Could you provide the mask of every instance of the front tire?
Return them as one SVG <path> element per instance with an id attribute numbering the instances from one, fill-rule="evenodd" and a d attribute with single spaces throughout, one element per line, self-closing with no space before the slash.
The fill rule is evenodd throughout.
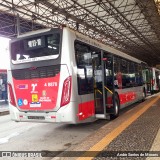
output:
<path id="1" fill-rule="evenodd" d="M 118 117 L 119 116 L 120 106 L 119 99 L 116 95 L 115 97 L 115 101 L 114 112 L 113 114 L 110 114 L 110 119 L 112 120 Z"/>

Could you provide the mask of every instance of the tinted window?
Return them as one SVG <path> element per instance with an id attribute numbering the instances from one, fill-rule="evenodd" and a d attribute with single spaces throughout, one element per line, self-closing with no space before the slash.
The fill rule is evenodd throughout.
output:
<path id="1" fill-rule="evenodd" d="M 140 86 L 143 85 L 143 81 L 142 72 L 142 68 L 140 64 L 135 64 L 135 82 L 136 86 Z"/>
<path id="2" fill-rule="evenodd" d="M 60 44 L 60 35 L 59 33 L 55 33 L 53 34 L 52 34 L 44 36 L 40 36 L 28 39 L 16 41 L 11 43 L 11 54 L 12 62 L 22 62 L 34 60 L 39 57 L 52 56 L 53 59 L 57 58 L 59 56 Z"/>
<path id="3" fill-rule="evenodd" d="M 82 43 L 78 41 L 76 41 L 75 44 L 75 53 L 77 65 L 78 71 L 77 75 L 78 87 L 78 93 L 81 95 L 86 94 L 93 93 L 93 66 L 94 64 L 95 74 L 95 79 L 96 83 L 102 83 L 101 77 L 100 58 L 100 50 L 94 47 L 87 44 Z M 94 56 L 94 62 L 92 59 Z"/>

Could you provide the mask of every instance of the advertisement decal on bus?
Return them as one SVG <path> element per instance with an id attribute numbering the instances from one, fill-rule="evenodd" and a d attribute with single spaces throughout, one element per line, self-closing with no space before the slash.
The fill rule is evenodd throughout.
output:
<path id="1" fill-rule="evenodd" d="M 46 78 L 27 80 L 17 80 L 13 78 L 15 92 L 17 96 L 16 95 L 18 107 L 22 110 L 53 110 L 56 105 L 58 93 L 59 84 L 59 80 L 60 74 L 58 74 L 54 77 Z"/>

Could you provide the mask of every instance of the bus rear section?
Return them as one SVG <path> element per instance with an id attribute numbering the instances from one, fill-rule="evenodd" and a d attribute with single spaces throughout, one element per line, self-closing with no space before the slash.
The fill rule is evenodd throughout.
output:
<path id="1" fill-rule="evenodd" d="M 42 32 L 35 34 L 28 35 L 24 36 L 12 41 L 10 45 L 11 53 L 11 69 L 8 73 L 8 83 L 10 103 L 10 113 L 12 120 L 19 121 L 25 121 L 48 122 L 67 122 L 71 123 L 72 119 L 68 115 L 64 114 L 66 107 L 71 104 L 70 98 L 71 96 L 71 88 L 72 82 L 71 75 L 69 72 L 67 64 L 61 64 L 62 36 L 62 30 L 50 30 L 48 31 Z"/>
<path id="2" fill-rule="evenodd" d="M 7 95 L 7 69 L 0 69 L 0 100 L 5 100 L 7 103 L 7 98 L 8 100 Z"/>
<path id="3" fill-rule="evenodd" d="M 152 68 L 152 77 L 153 75 L 152 79 L 153 91 L 153 93 L 156 93 L 160 91 L 160 70 L 156 68 Z"/>

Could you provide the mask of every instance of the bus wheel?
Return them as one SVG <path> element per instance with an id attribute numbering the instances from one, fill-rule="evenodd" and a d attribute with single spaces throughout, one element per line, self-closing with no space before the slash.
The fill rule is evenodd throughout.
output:
<path id="1" fill-rule="evenodd" d="M 115 95 L 115 100 L 114 113 L 112 114 L 110 114 L 110 118 L 111 120 L 117 118 L 119 115 L 120 106 L 119 102 L 119 98 L 116 96 Z"/>

